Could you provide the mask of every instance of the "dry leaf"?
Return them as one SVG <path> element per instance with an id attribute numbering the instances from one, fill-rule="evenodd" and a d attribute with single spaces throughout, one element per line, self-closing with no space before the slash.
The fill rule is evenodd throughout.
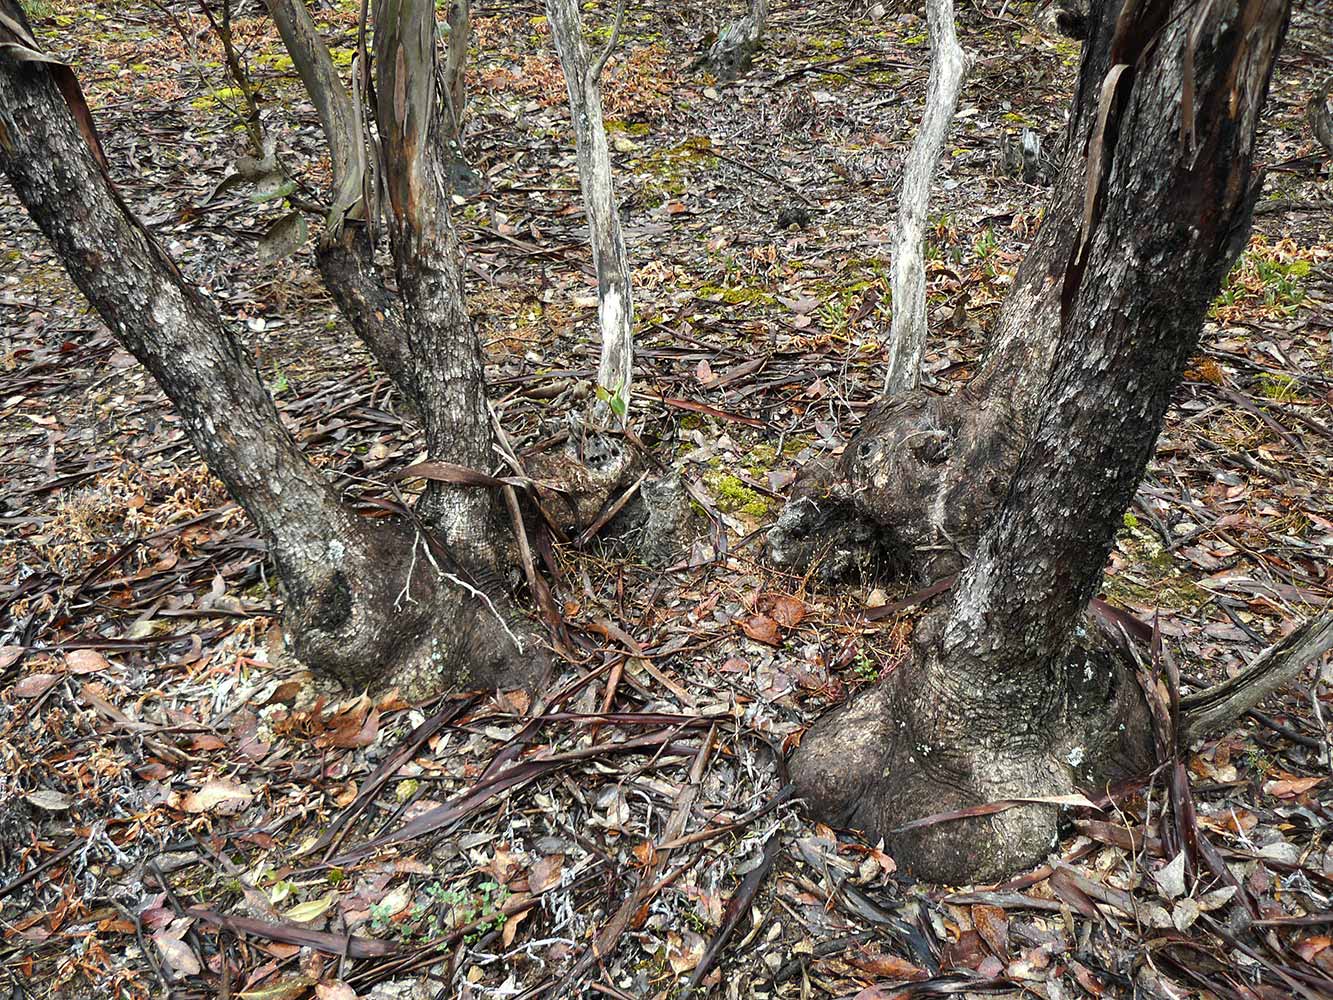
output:
<path id="1" fill-rule="evenodd" d="M 93 649 L 78 649 L 68 652 L 65 656 L 66 667 L 72 674 L 90 674 L 109 668 L 110 664 L 103 655 Z"/>
<path id="2" fill-rule="evenodd" d="M 741 629 L 749 638 L 774 646 L 780 646 L 782 641 L 777 623 L 770 616 L 759 614 L 741 622 Z"/>
<path id="3" fill-rule="evenodd" d="M 181 796 L 178 807 L 186 812 L 197 814 L 209 812 L 219 815 L 232 815 L 244 809 L 253 800 L 253 794 L 246 786 L 220 779 L 209 779 L 198 790 Z"/>
<path id="4" fill-rule="evenodd" d="M 528 877 L 529 891 L 535 895 L 539 895 L 559 885 L 562 879 L 564 858 L 564 854 L 554 854 L 542 858 L 533 865 Z"/>
<path id="5" fill-rule="evenodd" d="M 36 698 L 46 693 L 58 680 L 58 675 L 49 673 L 34 673 L 22 678 L 12 689 L 14 696 L 21 698 Z"/>

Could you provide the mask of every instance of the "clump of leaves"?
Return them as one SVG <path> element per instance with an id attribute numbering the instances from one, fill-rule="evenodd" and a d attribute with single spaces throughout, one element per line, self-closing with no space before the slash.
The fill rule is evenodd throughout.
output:
<path id="1" fill-rule="evenodd" d="M 1228 276 L 1221 292 L 1210 310 L 1211 317 L 1218 322 L 1235 322 L 1243 318 L 1277 319 L 1291 315 L 1306 298 L 1302 280 L 1310 273 L 1315 251 L 1309 248 L 1300 248 L 1289 238 L 1271 244 L 1264 236 L 1256 234 L 1247 249 Z"/>

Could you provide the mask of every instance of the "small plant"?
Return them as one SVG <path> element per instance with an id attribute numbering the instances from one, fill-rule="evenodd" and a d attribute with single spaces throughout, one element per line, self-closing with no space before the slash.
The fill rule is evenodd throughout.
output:
<path id="1" fill-rule="evenodd" d="M 879 677 L 879 670 L 877 665 L 863 650 L 858 652 L 853 665 L 853 671 L 858 678 L 870 684 L 878 683 Z"/>

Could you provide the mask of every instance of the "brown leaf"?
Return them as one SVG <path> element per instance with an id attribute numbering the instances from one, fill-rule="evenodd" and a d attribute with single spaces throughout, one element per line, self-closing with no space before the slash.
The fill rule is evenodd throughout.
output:
<path id="1" fill-rule="evenodd" d="M 929 978 L 929 973 L 909 962 L 891 954 L 881 952 L 877 949 L 863 948 L 847 956 L 848 963 L 857 968 L 876 976 L 892 979 L 917 981 Z"/>
<path id="2" fill-rule="evenodd" d="M 793 628 L 799 624 L 804 617 L 806 612 L 805 606 L 801 600 L 793 596 L 777 594 L 769 594 L 761 598 L 763 609 L 769 613 L 778 624 L 786 628 Z"/>
<path id="3" fill-rule="evenodd" d="M 179 806 L 183 811 L 196 814 L 205 813 L 213 813 L 219 815 L 231 815 L 241 811 L 253 800 L 253 794 L 246 786 L 220 779 L 211 779 L 203 784 L 198 790 L 187 793 L 180 798 Z"/>
<path id="4" fill-rule="evenodd" d="M 8 645 L 4 646 L 0 646 L 0 670 L 4 670 L 16 663 L 26 650 L 26 647 L 19 645 Z"/>
<path id="5" fill-rule="evenodd" d="M 778 625 L 773 619 L 766 615 L 759 614 L 741 622 L 741 629 L 749 638 L 774 646 L 780 646 L 782 641 Z"/>
<path id="6" fill-rule="evenodd" d="M 528 879 L 529 891 L 534 895 L 539 895 L 559 885 L 562 879 L 564 858 L 564 854 L 554 854 L 542 858 L 535 863 L 530 871 Z"/>
<path id="7" fill-rule="evenodd" d="M 1281 798 L 1290 798 L 1298 796 L 1308 791 L 1321 783 L 1324 779 L 1320 776 L 1306 777 L 1296 777 L 1293 776 L 1266 782 L 1263 788 L 1266 794 Z"/>
<path id="8" fill-rule="evenodd" d="M 93 649 L 76 649 L 67 653 L 65 659 L 67 668 L 71 673 L 82 675 L 94 673 L 109 668 L 110 664 L 102 654 Z"/>
<path id="9" fill-rule="evenodd" d="M 21 698 L 36 698 L 46 693 L 59 679 L 58 675 L 50 673 L 34 673 L 22 678 L 12 689 L 14 696 Z"/>
<path id="10" fill-rule="evenodd" d="M 1009 952 L 1009 940 L 1007 916 L 1002 908 L 990 905 L 979 904 L 973 906 L 971 914 L 975 928 L 997 957 L 1007 960 Z"/>

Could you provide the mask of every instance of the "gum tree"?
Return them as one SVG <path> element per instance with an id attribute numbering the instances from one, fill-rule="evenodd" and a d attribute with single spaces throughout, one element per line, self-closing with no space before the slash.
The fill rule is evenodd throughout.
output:
<path id="1" fill-rule="evenodd" d="M 797 787 L 818 815 L 889 839 L 899 859 L 919 873 L 950 882 L 995 877 L 1038 861 L 1054 844 L 1058 809 L 1048 801 L 1152 764 L 1153 742 L 1147 706 L 1132 665 L 1086 617 L 1118 526 L 1148 461 L 1185 363 L 1196 348 L 1208 304 L 1245 243 L 1260 182 L 1252 167 L 1257 124 L 1289 13 L 1288 0 L 1227 0 L 1201 5 L 1173 0 L 1096 0 L 1092 6 L 1065 162 L 1056 195 L 998 322 L 987 359 L 972 382 L 949 398 L 917 390 L 885 399 L 833 467 L 812 471 L 769 541 L 772 555 L 788 565 L 806 564 L 826 547 L 826 573 L 888 558 L 928 579 L 958 573 L 948 599 L 925 616 L 914 634 L 911 660 L 878 686 L 825 717 L 806 735 L 792 766 Z M 1333 641 L 1333 617 L 1302 627 L 1226 699 L 1206 698 L 1181 723 L 1185 733 L 1225 724 Z M 988 815 L 911 826 L 913 820 L 993 802 L 1010 804 Z"/>
<path id="2" fill-rule="evenodd" d="M 496 464 L 479 341 L 465 310 L 459 245 L 448 214 L 447 172 L 454 119 L 441 93 L 434 4 L 429 0 L 378 0 L 373 4 L 377 146 L 369 145 L 365 106 L 341 81 L 300 0 L 270 0 L 270 9 L 317 110 L 330 145 L 334 176 L 326 228 L 318 253 L 321 273 L 354 329 L 416 407 L 425 425 L 431 480 L 410 521 L 369 520 L 358 515 L 304 455 L 286 431 L 248 353 L 210 303 L 176 267 L 118 193 L 72 72 L 41 51 L 16 0 L 0 0 L 0 167 L 84 294 L 120 341 L 149 370 L 181 415 L 193 445 L 266 538 L 283 586 L 286 631 L 299 658 L 353 686 L 400 684 L 413 695 L 455 686 L 536 684 L 545 656 L 513 609 L 502 577 L 509 565 L 513 538 L 497 490 L 474 488 Z M 388 193 L 383 210 L 396 281 L 392 287 L 374 264 L 374 232 L 381 215 L 376 191 Z M 367 93 L 366 61 L 359 57 L 353 74 L 359 95 Z"/>

